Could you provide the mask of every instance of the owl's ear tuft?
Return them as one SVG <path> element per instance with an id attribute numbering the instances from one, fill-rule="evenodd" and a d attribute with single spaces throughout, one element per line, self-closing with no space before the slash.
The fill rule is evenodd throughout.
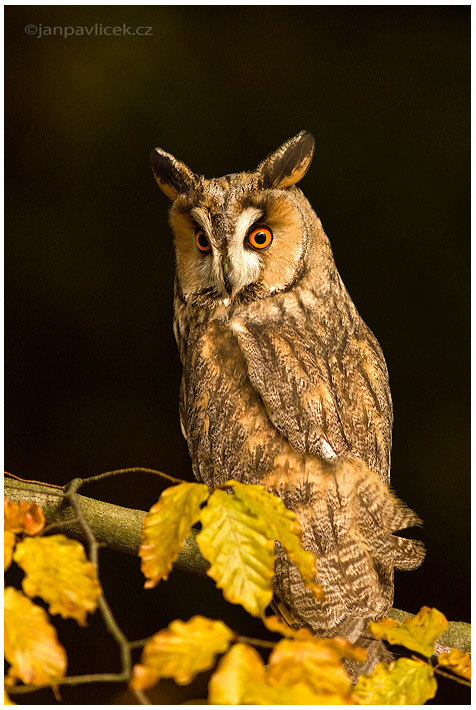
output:
<path id="1" fill-rule="evenodd" d="M 314 151 L 315 142 L 312 134 L 306 131 L 302 131 L 295 136 L 287 141 L 260 163 L 256 172 L 262 177 L 263 187 L 270 188 L 286 188 L 297 183 L 303 178 L 311 163 Z"/>
<path id="2" fill-rule="evenodd" d="M 186 192 L 196 184 L 197 178 L 189 169 L 185 164 L 175 158 L 170 154 L 159 148 L 155 148 L 150 155 L 151 168 L 158 186 L 169 199 L 174 200 L 180 194 Z"/>

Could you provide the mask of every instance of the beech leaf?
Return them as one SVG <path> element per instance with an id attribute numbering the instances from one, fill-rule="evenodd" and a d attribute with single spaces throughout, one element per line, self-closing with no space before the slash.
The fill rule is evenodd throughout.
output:
<path id="1" fill-rule="evenodd" d="M 448 629 L 448 623 L 445 616 L 437 609 L 424 606 L 415 617 L 406 619 L 401 624 L 389 618 L 384 619 L 378 622 L 370 622 L 369 627 L 374 636 L 378 639 L 385 638 L 389 643 L 401 645 L 428 658 L 434 654 L 436 640 Z"/>
<path id="2" fill-rule="evenodd" d="M 315 557 L 311 552 L 303 549 L 301 543 L 303 532 L 300 524 L 294 512 L 286 508 L 281 498 L 269 493 L 264 486 L 255 484 L 245 484 L 234 481 L 229 482 L 237 497 L 247 505 L 249 511 L 262 522 L 265 533 L 269 538 L 277 541 L 282 545 L 290 559 L 298 569 L 304 582 L 311 590 L 316 598 L 323 598 L 322 588 L 315 582 L 317 574 Z"/>
<path id="3" fill-rule="evenodd" d="M 214 491 L 201 513 L 202 530 L 197 536 L 196 541 L 204 557 L 212 564 L 206 573 L 215 581 L 218 588 L 222 589 L 224 597 L 231 603 L 240 604 L 251 614 L 262 617 L 273 596 L 272 581 L 274 574 L 274 542 L 265 535 L 263 521 L 250 512 L 249 507 L 242 499 L 237 496 L 218 489 Z"/>
<path id="4" fill-rule="evenodd" d="M 454 673 L 468 680 L 471 680 L 471 658 L 469 653 L 453 648 L 451 648 L 449 652 L 445 652 L 438 655 L 438 664 L 445 667 Z"/>
<path id="5" fill-rule="evenodd" d="M 26 533 L 29 535 L 35 535 L 43 529 L 45 521 L 44 515 L 42 509 L 35 503 L 28 503 L 24 501 L 15 502 L 5 497 L 4 502 L 4 530 L 16 533 Z"/>
<path id="6" fill-rule="evenodd" d="M 141 559 L 141 568 L 146 580 L 144 588 L 154 588 L 162 579 L 166 580 L 186 538 L 189 536 L 191 527 L 200 519 L 200 507 L 209 495 L 209 488 L 203 484 L 184 482 L 164 490 L 159 499 L 151 508 L 145 518 L 142 533 L 142 542 L 139 552 Z"/>
<path id="7" fill-rule="evenodd" d="M 279 705 L 336 705 L 355 704 L 350 700 L 345 700 L 339 695 L 317 694 L 307 685 L 303 683 L 299 683 L 289 686 L 269 685 L 265 683 L 250 683 L 244 694 L 243 703 L 248 704 Z"/>
<path id="8" fill-rule="evenodd" d="M 210 704 L 219 705 L 228 704 L 239 705 L 243 703 L 243 699 L 250 684 L 259 681 L 265 682 L 265 667 L 260 655 L 256 650 L 247 644 L 237 643 L 232 647 L 220 661 L 216 670 L 210 678 L 208 700 Z"/>
<path id="9" fill-rule="evenodd" d="M 223 622 L 208 619 L 201 616 L 194 616 L 188 621 L 175 620 L 166 628 L 155 634 L 146 644 L 143 650 L 140 663 L 134 666 L 131 683 L 131 687 L 135 689 L 147 689 L 152 687 L 162 678 L 173 678 L 180 686 L 190 683 L 198 673 L 209 669 L 214 666 L 216 655 L 226 652 L 235 635 Z"/>
<path id="10" fill-rule="evenodd" d="M 396 705 L 409 704 L 421 705 L 436 695 L 437 686 L 433 669 L 429 664 L 419 661 L 406 658 L 401 658 L 389 664 L 381 663 L 377 665 L 371 674 L 361 675 L 354 689 L 354 693 L 361 704 L 375 705 L 384 704 L 382 705 L 392 704 Z"/>
<path id="11" fill-rule="evenodd" d="M 67 661 L 66 652 L 58 641 L 56 631 L 49 620 L 46 612 L 21 593 L 12 587 L 7 587 L 4 594 L 5 628 L 5 641 L 4 648 L 6 660 L 10 663 L 8 675 L 19 679 L 27 684 L 52 684 L 65 676 Z"/>
<path id="12" fill-rule="evenodd" d="M 284 639 L 276 644 L 268 660 L 268 680 L 270 684 L 275 685 L 293 686 L 299 683 L 306 684 L 315 694 L 324 695 L 338 696 L 345 702 L 350 699 L 352 684 L 341 662 L 342 654 L 339 644 L 334 644 L 332 639 L 315 639 L 310 641 Z M 343 646 L 343 650 L 348 654 L 350 650 Z"/>
<path id="13" fill-rule="evenodd" d="M 72 540 L 62 535 L 54 535 L 47 537 L 26 538 L 17 544 L 13 557 L 14 561 L 25 571 L 26 575 L 22 582 L 24 593 L 31 597 L 39 596 L 49 604 L 50 614 L 59 614 L 64 618 L 73 618 L 82 626 L 86 625 L 86 615 L 95 611 L 98 598 L 102 591 L 93 566 L 86 556 L 84 548 L 78 541 Z"/>
<path id="14" fill-rule="evenodd" d="M 4 572 L 8 569 L 10 565 L 12 560 L 13 550 L 15 545 L 16 539 L 15 534 L 8 530 L 5 530 L 4 535 Z"/>
<path id="15" fill-rule="evenodd" d="M 280 620 L 275 616 L 267 616 L 263 618 L 263 623 L 268 630 L 274 633 L 278 633 L 284 637 L 310 641 L 316 638 L 310 630 L 306 628 L 295 629 Z"/>

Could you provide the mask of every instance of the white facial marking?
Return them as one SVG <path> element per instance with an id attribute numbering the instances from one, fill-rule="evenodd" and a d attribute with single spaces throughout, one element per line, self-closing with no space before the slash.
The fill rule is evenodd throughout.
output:
<path id="1" fill-rule="evenodd" d="M 203 228 L 206 233 L 207 238 L 209 239 L 212 231 L 212 227 L 210 215 L 208 211 L 200 207 L 194 207 L 190 212 L 191 215 L 196 222 Z"/>
<path id="2" fill-rule="evenodd" d="M 252 225 L 259 221 L 263 214 L 262 210 L 255 207 L 249 207 L 243 210 L 236 223 L 234 234 L 231 236 L 228 249 L 228 255 L 232 268 L 232 279 L 234 292 L 238 292 L 244 287 L 255 281 L 260 272 L 261 266 L 261 261 L 259 255 L 248 248 L 244 244 L 247 233 Z"/>

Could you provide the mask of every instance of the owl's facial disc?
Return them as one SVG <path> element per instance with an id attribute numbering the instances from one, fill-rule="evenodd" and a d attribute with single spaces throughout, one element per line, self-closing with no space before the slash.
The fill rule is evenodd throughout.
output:
<path id="1" fill-rule="evenodd" d="M 202 179 L 200 187 L 192 196 L 184 195 L 176 200 L 171 208 L 170 219 L 175 237 L 178 282 L 183 296 L 187 302 L 228 305 L 236 299 L 262 298 L 287 288 L 297 278 L 307 240 L 301 214 L 292 195 L 287 190 L 273 189 L 256 191 L 254 183 L 244 179 L 244 175 L 239 174 L 209 181 Z"/>
<path id="2" fill-rule="evenodd" d="M 255 282 L 261 274 L 263 264 L 258 252 L 264 251 L 272 243 L 272 232 L 265 226 L 257 225 L 258 221 L 263 215 L 263 210 L 255 207 L 248 207 L 239 211 L 238 217 L 234 219 L 220 210 L 213 215 L 199 206 L 191 209 L 190 214 L 195 223 L 195 244 L 198 254 L 197 266 L 202 282 L 216 291 L 218 297 L 228 301 L 234 297 L 244 288 Z"/>

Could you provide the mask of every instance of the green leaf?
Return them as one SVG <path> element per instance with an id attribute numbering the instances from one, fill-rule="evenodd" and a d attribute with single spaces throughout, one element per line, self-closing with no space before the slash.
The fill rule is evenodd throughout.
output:
<path id="1" fill-rule="evenodd" d="M 303 532 L 295 513 L 288 509 L 280 498 L 268 492 L 263 485 L 245 484 L 234 481 L 230 483 L 236 495 L 247 507 L 248 511 L 262 522 L 263 530 L 267 537 L 280 542 L 291 560 L 297 567 L 305 584 L 312 590 L 316 598 L 322 598 L 323 594 L 321 587 L 315 583 L 317 573 L 315 557 L 312 553 L 302 548 L 301 543 Z"/>
<path id="2" fill-rule="evenodd" d="M 428 658 L 434 654 L 436 640 L 448 629 L 448 623 L 445 616 L 436 609 L 423 606 L 417 615 L 406 620 L 401 624 L 389 618 L 384 619 L 379 622 L 370 622 L 369 628 L 376 638 L 380 639 L 385 638 L 389 643 L 401 645 Z"/>
<path id="3" fill-rule="evenodd" d="M 265 668 L 261 657 L 256 650 L 247 644 L 236 643 L 220 661 L 216 670 L 210 678 L 208 700 L 209 704 L 221 705 L 226 704 L 241 705 L 248 686 L 259 681 L 265 682 Z"/>
<path id="4" fill-rule="evenodd" d="M 202 530 L 197 536 L 196 540 L 203 556 L 212 564 L 207 573 L 222 591 L 225 598 L 232 603 L 240 604 L 253 616 L 263 616 L 266 608 L 271 602 L 273 594 L 272 584 L 275 557 L 273 541 L 265 535 L 263 521 L 250 511 L 248 505 L 237 496 L 218 489 L 214 491 L 201 513 Z"/>
<path id="5" fill-rule="evenodd" d="M 200 507 L 209 495 L 208 487 L 202 484 L 185 482 L 164 490 L 159 499 L 151 508 L 145 518 L 142 533 L 142 542 L 139 552 L 141 559 L 141 569 L 146 579 L 144 588 L 154 588 L 162 579 L 166 580 L 177 558 L 185 540 L 189 536 L 191 527 L 200 519 Z"/>
<path id="6" fill-rule="evenodd" d="M 216 655 L 223 653 L 227 650 L 234 637 L 233 633 L 223 622 L 208 619 L 201 616 L 194 616 L 187 623 L 176 619 L 165 629 L 158 632 L 146 643 L 141 658 L 141 663 L 134 666 L 131 683 L 131 687 L 135 689 L 147 689 L 152 687 L 162 678 L 173 678 L 178 684 L 183 685 L 190 683 L 198 673 L 210 669 L 214 665 Z"/>
<path id="7" fill-rule="evenodd" d="M 420 661 L 405 658 L 401 658 L 395 662 L 389 664 L 383 663 L 378 664 L 370 675 L 361 675 L 353 691 L 361 704 L 375 705 L 398 704 L 424 704 L 428 700 L 434 697 L 437 689 L 437 685 L 432 667 L 428 664 Z"/>

